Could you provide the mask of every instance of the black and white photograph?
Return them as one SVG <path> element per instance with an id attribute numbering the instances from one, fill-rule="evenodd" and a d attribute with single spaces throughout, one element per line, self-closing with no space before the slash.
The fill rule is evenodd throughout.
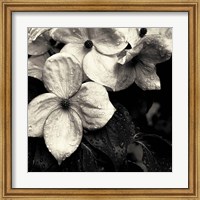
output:
<path id="1" fill-rule="evenodd" d="M 28 146 L 28 172 L 172 172 L 172 87 L 172 59 L 173 29 L 169 27 L 144 27 L 139 27 L 57 27 L 28 27 L 27 32 L 27 48 L 28 54 L 27 58 L 28 72 L 27 76 L 28 86 L 28 104 L 27 108 L 28 122 L 27 134 Z"/>

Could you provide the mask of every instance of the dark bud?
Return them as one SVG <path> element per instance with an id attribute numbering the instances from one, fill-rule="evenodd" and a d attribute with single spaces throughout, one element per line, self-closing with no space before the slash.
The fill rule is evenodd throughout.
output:
<path id="1" fill-rule="evenodd" d="M 93 42 L 91 40 L 87 40 L 87 42 L 86 40 L 84 44 L 85 48 L 90 49 L 93 47 Z"/>
<path id="2" fill-rule="evenodd" d="M 145 36 L 147 32 L 147 29 L 145 28 L 141 28 L 140 31 L 139 35 L 141 38 Z"/>

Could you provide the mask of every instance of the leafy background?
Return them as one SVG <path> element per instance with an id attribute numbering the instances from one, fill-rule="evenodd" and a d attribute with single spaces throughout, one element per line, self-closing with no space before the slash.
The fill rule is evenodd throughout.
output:
<path id="1" fill-rule="evenodd" d="M 84 130 L 83 138 L 81 143 L 77 150 L 59 166 L 56 160 L 47 149 L 43 138 L 28 138 L 28 171 L 31 172 L 148 172 L 168 172 L 172 171 L 172 85 L 172 59 L 157 65 L 157 73 L 161 80 L 161 90 L 149 91 L 144 91 L 134 84 L 125 90 L 118 92 L 109 92 L 109 96 L 111 101 L 117 110 L 106 126 L 101 129 L 94 131 Z M 28 102 L 40 94 L 47 92 L 42 82 L 32 77 L 28 77 Z"/>

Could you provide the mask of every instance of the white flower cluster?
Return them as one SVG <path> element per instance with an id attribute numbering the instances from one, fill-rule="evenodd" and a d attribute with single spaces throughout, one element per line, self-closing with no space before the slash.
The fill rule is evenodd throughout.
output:
<path id="1" fill-rule="evenodd" d="M 28 108 L 28 121 L 29 125 L 28 134 L 31 137 L 44 137 L 47 148 L 57 160 L 59 164 L 73 153 L 77 148 L 81 141 L 83 133 L 83 128 L 91 130 L 97 129 L 103 127 L 110 119 L 114 115 L 115 109 L 109 99 L 107 90 L 117 91 L 125 89 L 135 82 L 142 90 L 151 90 L 160 89 L 160 80 L 156 73 L 156 64 L 166 61 L 171 57 L 172 47 L 172 34 L 170 28 L 87 28 L 30 28 L 28 32 L 28 54 L 31 55 L 28 61 L 28 75 L 41 80 L 49 93 L 46 93 L 38 96 L 31 101 Z M 58 44 L 63 44 L 62 49 L 58 48 Z M 52 56 L 50 52 L 55 52 Z"/>

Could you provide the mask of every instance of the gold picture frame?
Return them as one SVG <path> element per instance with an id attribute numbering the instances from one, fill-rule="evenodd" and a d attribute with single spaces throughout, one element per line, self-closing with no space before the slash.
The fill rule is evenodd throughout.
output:
<path id="1" fill-rule="evenodd" d="M 1 27 L 0 44 L 1 44 L 0 51 L 0 98 L 1 96 L 0 111 L 1 122 L 0 135 L 0 199 L 49 199 L 123 199 L 136 199 L 140 200 L 155 199 L 200 199 L 200 189 L 199 185 L 200 175 L 199 167 L 200 165 L 199 154 L 200 148 L 199 125 L 199 106 L 200 72 L 199 68 L 200 64 L 200 33 L 200 0 L 184 0 L 180 1 L 176 0 L 143 0 L 139 1 L 129 0 L 103 0 L 99 1 L 91 0 L 77 0 L 73 1 L 69 0 L 46 0 L 42 2 L 39 0 L 30 1 L 22 0 L 0 0 L 1 13 L 0 11 L 1 18 L 0 27 Z M 11 104 L 12 106 L 11 97 L 12 93 L 11 84 L 11 75 L 12 55 L 11 42 L 12 31 L 11 27 L 12 19 L 12 12 L 25 11 L 29 12 L 34 11 L 105 11 L 131 11 L 168 12 L 172 11 L 183 12 L 188 12 L 189 16 L 189 89 L 189 187 L 186 189 L 126 189 L 13 189 L 11 184 L 12 180 L 11 155 L 12 144 L 11 139 L 11 119 L 12 115 Z"/>

